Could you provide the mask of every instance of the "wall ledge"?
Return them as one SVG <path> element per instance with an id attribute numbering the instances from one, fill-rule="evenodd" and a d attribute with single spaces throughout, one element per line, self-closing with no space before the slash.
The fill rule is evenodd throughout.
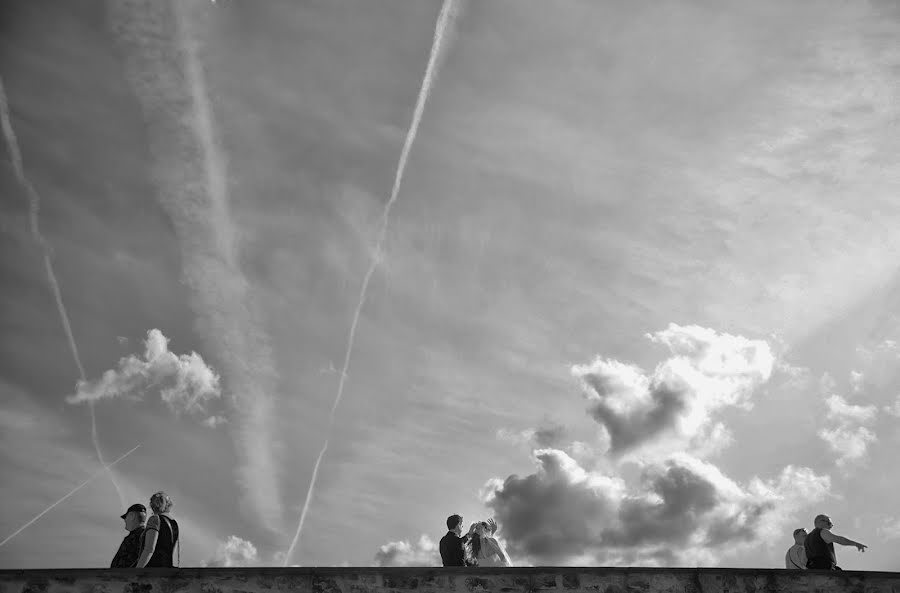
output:
<path id="1" fill-rule="evenodd" d="M 784 593 L 792 592 L 827 593 L 900 593 L 900 573 L 864 571 L 797 571 L 781 569 L 723 568 L 564 567 L 440 568 L 309 567 L 295 568 L 267 567 L 239 568 L 130 569 L 107 569 L 83 568 L 0 570 L 0 593 L 274 593 L 284 591 L 294 593 L 533 593 Z"/>

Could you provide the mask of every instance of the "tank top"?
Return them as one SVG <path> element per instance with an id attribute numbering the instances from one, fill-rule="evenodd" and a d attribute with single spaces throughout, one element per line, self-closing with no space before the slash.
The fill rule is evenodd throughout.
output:
<path id="1" fill-rule="evenodd" d="M 173 554 L 179 534 L 179 530 L 177 522 L 165 515 L 159 515 L 160 521 L 160 527 L 154 552 L 145 567 L 173 567 Z"/>
<path id="2" fill-rule="evenodd" d="M 821 536 L 821 528 L 815 528 L 809 534 L 805 540 L 804 545 L 805 550 L 808 561 L 818 558 L 822 558 L 834 564 L 835 558 L 833 543 L 826 543 Z"/>

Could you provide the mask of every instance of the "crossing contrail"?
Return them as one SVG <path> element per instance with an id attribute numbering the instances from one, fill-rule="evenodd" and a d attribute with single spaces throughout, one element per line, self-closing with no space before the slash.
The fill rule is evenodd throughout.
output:
<path id="1" fill-rule="evenodd" d="M 41 233 L 39 227 L 40 197 L 33 185 L 25 174 L 21 153 L 11 121 L 8 101 L 2 79 L 0 79 L 0 126 L 7 144 L 16 178 L 24 190 L 29 201 L 29 217 L 31 234 L 41 248 L 45 271 L 71 352 L 78 371 L 81 382 L 86 382 L 86 375 L 81 359 L 51 260 L 51 248 Z M 92 441 L 97 457 L 101 464 L 107 468 L 99 443 L 94 402 L 89 402 Z M 109 476 L 119 496 L 121 505 L 125 506 L 125 498 L 112 472 L 109 470 Z"/>
<path id="2" fill-rule="evenodd" d="M 344 360 L 337 391 L 329 417 L 328 428 L 326 434 L 330 433 L 342 397 L 355 339 L 355 335 L 363 306 L 365 302 L 368 285 L 381 257 L 382 247 L 386 236 L 391 208 L 397 199 L 410 152 L 418 131 L 425 105 L 436 77 L 439 59 L 449 24 L 457 15 L 455 0 L 444 0 L 437 20 L 430 54 L 410 125 L 401 152 L 390 197 L 383 211 L 381 223 L 370 264 L 364 276 L 357 304 L 350 328 Z M 299 540 L 314 490 L 319 467 L 328 447 L 327 437 L 315 464 L 306 498 L 295 535 L 284 559 L 284 567 L 287 565 Z"/>
<path id="3" fill-rule="evenodd" d="M 28 527 L 34 523 L 47 513 L 85 486 L 99 475 L 117 464 L 140 447 L 140 444 L 128 451 L 110 464 L 105 466 L 69 492 L 26 523 L 13 533 L 0 542 L 0 548 Z"/>

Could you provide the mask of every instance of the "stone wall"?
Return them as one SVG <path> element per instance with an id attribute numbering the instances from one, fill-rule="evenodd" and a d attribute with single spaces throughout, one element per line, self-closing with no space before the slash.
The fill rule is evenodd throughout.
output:
<path id="1" fill-rule="evenodd" d="M 0 571 L 0 593 L 273 593 L 282 591 L 300 593 L 484 593 L 490 592 L 627 593 L 789 593 L 900 593 L 900 573 L 851 571 L 833 572 L 760 569 L 553 568 L 360 568 L 239 568 L 7 570 Z"/>

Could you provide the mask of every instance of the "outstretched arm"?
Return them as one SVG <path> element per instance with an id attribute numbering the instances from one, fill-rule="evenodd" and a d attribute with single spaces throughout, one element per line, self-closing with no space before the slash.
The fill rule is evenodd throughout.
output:
<path id="1" fill-rule="evenodd" d="M 834 534 L 825 529 L 821 529 L 821 538 L 827 543 L 835 543 L 846 546 L 854 546 L 863 553 L 868 546 L 839 535 Z"/>
<path id="2" fill-rule="evenodd" d="M 492 537 L 485 539 L 490 548 L 492 554 L 496 554 L 505 566 L 512 566 L 510 559 L 506 552 L 500 544 Z"/>

